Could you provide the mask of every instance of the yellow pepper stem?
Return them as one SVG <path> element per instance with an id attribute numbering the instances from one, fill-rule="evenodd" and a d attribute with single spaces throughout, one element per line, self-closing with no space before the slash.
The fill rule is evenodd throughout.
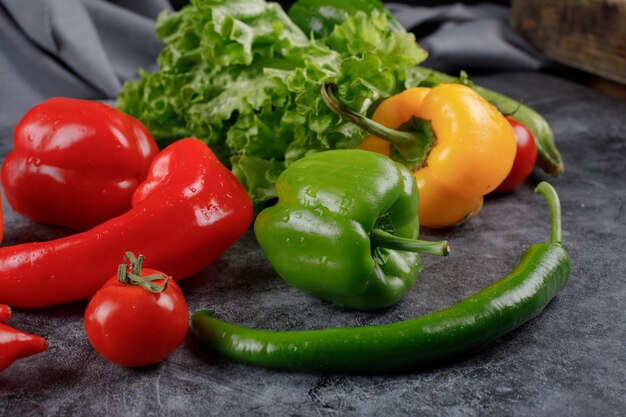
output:
<path id="1" fill-rule="evenodd" d="M 372 135 L 379 137 L 391 143 L 396 152 L 393 158 L 399 160 L 411 169 L 421 167 L 424 163 L 435 142 L 435 135 L 429 121 L 413 117 L 398 130 L 388 128 L 350 109 L 347 104 L 336 95 L 338 88 L 336 84 L 327 81 L 322 84 L 321 94 L 325 102 L 332 111 L 341 117 Z"/>

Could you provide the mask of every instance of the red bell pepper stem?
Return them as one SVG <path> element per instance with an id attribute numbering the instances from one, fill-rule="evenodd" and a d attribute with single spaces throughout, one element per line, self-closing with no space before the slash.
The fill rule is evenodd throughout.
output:
<path id="1" fill-rule="evenodd" d="M 127 251 L 144 254 L 149 263 L 148 267 L 166 272 L 178 280 L 188 277 L 200 271 L 216 259 L 248 230 L 253 216 L 253 205 L 244 188 L 227 168 L 223 166 L 206 144 L 196 139 L 182 139 L 169 146 L 156 156 L 149 170 L 147 179 L 139 185 L 133 196 L 133 206 L 131 210 L 86 232 L 48 242 L 30 243 L 0 249 L 0 302 L 16 307 L 37 308 L 87 298 L 95 293 L 117 268 L 119 261 Z"/>
<path id="2" fill-rule="evenodd" d="M 11 318 L 12 314 L 11 308 L 8 306 L 1 304 L 0 305 L 0 323 L 2 323 L 6 321 Z"/>
<path id="3" fill-rule="evenodd" d="M 48 346 L 47 341 L 41 337 L 34 335 L 22 332 L 4 324 L 0 324 L 0 371 L 2 371 L 12 364 L 16 360 L 42 352 L 46 350 Z"/>

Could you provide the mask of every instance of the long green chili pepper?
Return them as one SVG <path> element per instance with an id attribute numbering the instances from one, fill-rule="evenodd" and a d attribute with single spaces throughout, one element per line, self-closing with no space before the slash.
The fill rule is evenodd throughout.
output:
<path id="1" fill-rule="evenodd" d="M 203 345 L 233 359 L 253 364 L 279 368 L 313 370 L 336 372 L 383 372 L 404 369 L 415 366 L 432 365 L 483 345 L 511 331 L 538 315 L 567 283 L 570 271 L 570 257 L 561 244 L 561 225 L 560 204 L 556 192 L 548 183 L 542 182 L 535 190 L 545 197 L 550 208 L 551 226 L 551 242 L 534 244 L 524 252 L 518 265 L 505 277 L 474 295 L 444 310 L 426 316 L 385 325 L 302 331 L 264 331 L 239 326 L 216 319 L 209 310 L 195 312 L 192 317 L 192 331 Z"/>

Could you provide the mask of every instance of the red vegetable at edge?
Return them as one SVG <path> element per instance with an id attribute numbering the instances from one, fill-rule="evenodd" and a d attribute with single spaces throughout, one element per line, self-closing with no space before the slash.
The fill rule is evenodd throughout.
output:
<path id="1" fill-rule="evenodd" d="M 41 337 L 23 332 L 1 323 L 7 320 L 11 317 L 11 310 L 8 306 L 0 304 L 0 372 L 7 368 L 16 360 L 42 352 L 47 349 L 47 341 Z"/>
<path id="2" fill-rule="evenodd" d="M 12 315 L 12 312 L 10 307 L 2 304 L 0 304 L 0 323 L 2 323 L 10 319 Z"/>
<path id="3" fill-rule="evenodd" d="M 525 181 L 531 173 L 535 165 L 537 158 L 537 147 L 533 136 L 529 129 L 519 122 L 507 116 L 506 118 L 513 128 L 517 143 L 517 150 L 511 171 L 502 183 L 493 192 L 500 193 L 509 192 L 513 190 Z"/>
<path id="4" fill-rule="evenodd" d="M 75 230 L 86 230 L 129 210 L 134 190 L 146 177 L 150 163 L 158 152 L 157 145 L 151 135 L 139 121 L 108 105 L 92 101 L 64 98 L 52 98 L 34 107 L 26 113 L 15 129 L 14 136 L 14 149 L 8 154 L 3 163 L 1 177 L 7 199 L 15 211 L 37 222 L 66 226 Z"/>
<path id="5" fill-rule="evenodd" d="M 143 257 L 136 258 L 129 252 L 125 258 L 130 259 L 130 265 L 123 264 L 119 266 L 117 275 L 108 280 L 91 299 L 84 315 L 84 324 L 87 337 L 95 350 L 107 360 L 122 366 L 135 367 L 151 365 L 162 361 L 172 354 L 185 338 L 189 323 L 188 307 L 182 292 L 176 283 L 160 271 L 142 268 Z"/>
<path id="6" fill-rule="evenodd" d="M 2 242 L 4 231 L 4 224 L 2 210 L 2 203 L 0 198 L 0 243 Z"/>
<path id="7" fill-rule="evenodd" d="M 253 205 L 245 189 L 204 143 L 196 139 L 182 139 L 164 149 L 152 162 L 148 177 L 135 191 L 131 210 L 88 231 L 52 241 L 32 243 L 0 248 L 0 302 L 16 307 L 44 307 L 90 297 L 99 289 L 119 263 L 120 257 L 127 251 L 144 254 L 149 261 L 149 267 L 170 273 L 177 279 L 183 279 L 197 273 L 216 259 L 248 230 L 253 216 Z"/>

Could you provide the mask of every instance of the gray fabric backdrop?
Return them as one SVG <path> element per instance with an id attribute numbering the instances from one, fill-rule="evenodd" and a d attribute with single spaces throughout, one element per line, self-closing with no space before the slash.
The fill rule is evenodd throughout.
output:
<path id="1" fill-rule="evenodd" d="M 160 11 L 169 8 L 167 0 L 56 0 L 52 1 L 30 0 L 0 0 L 0 132 L 15 125 L 27 109 L 49 97 L 58 96 L 99 99 L 111 99 L 116 97 L 124 81 L 136 75 L 138 67 L 150 68 L 161 47 L 154 34 L 154 21 Z"/>
<path id="2" fill-rule="evenodd" d="M 161 10 L 172 10 L 168 0 L 0 0 L 0 134 L 6 135 L 30 107 L 52 96 L 61 96 L 94 99 L 115 99 L 124 81 L 137 76 L 137 68 L 156 69 L 155 59 L 161 47 L 154 34 L 154 22 Z M 420 33 L 427 28 L 437 27 L 435 31 L 427 34 L 420 42 L 431 54 L 427 64 L 435 68 L 454 72 L 461 68 L 467 70 L 487 68 L 501 70 L 537 69 L 542 63 L 541 58 L 512 33 L 507 27 L 508 11 L 506 7 L 492 4 L 467 6 L 459 4 L 429 8 L 390 3 L 389 7 L 406 27 Z"/>

